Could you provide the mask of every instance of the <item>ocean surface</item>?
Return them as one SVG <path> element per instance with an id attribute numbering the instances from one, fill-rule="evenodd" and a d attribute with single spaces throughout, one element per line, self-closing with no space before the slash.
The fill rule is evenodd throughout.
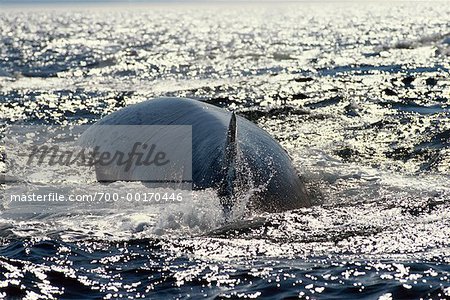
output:
<path id="1" fill-rule="evenodd" d="M 201 100 L 236 112 L 264 128 L 288 151 L 307 184 L 314 206 L 282 213 L 239 213 L 226 225 L 222 219 L 216 195 L 211 191 L 197 192 L 194 205 L 163 206 L 117 204 L 99 208 L 80 204 L 75 207 L 43 207 L 40 213 L 24 214 L 4 196 L 0 199 L 0 298 L 53 299 L 62 298 L 81 299 L 150 298 L 154 299 L 291 298 L 316 299 L 450 299 L 450 5 L 446 2 L 418 2 L 310 3 L 294 4 L 178 5 L 54 7 L 0 7 L 0 108 L 1 132 L 9 125 L 72 125 L 89 124 L 122 107 L 160 96 L 182 96 Z M 72 189 L 85 189 L 85 183 L 77 177 L 66 183 Z M 114 188 L 127 189 L 127 183 L 116 182 Z M 2 182 L 1 190 L 9 189 L 13 183 Z M 2 153 L 1 170 L 8 170 Z"/>

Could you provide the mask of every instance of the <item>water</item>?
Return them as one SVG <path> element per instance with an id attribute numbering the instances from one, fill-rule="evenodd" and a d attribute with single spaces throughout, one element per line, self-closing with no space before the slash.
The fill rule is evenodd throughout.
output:
<path id="1" fill-rule="evenodd" d="M 0 116 L 3 124 L 90 124 L 117 109 L 157 96 L 185 96 L 205 101 L 238 112 L 268 131 L 287 149 L 299 171 L 303 174 L 315 203 L 313 207 L 276 214 L 249 213 L 223 226 L 217 198 L 212 191 L 198 192 L 194 206 L 159 207 L 122 205 L 100 207 L 52 207 L 34 215 L 21 214 L 3 198 L 0 208 L 0 298 L 203 298 L 276 298 L 371 299 L 450 298 L 450 99 L 449 58 L 450 6 L 446 3 L 310 3 L 275 5 L 158 5 L 134 7 L 36 8 L 32 9 L 2 8 L 0 12 Z M 86 188 L 74 180 L 72 190 Z M 118 182 L 114 188 L 125 189 L 128 185 Z"/>

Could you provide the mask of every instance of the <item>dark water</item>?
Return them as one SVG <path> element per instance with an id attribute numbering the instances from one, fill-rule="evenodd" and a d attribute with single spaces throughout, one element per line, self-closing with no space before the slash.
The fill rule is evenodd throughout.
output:
<path id="1" fill-rule="evenodd" d="M 305 180 L 316 205 L 310 208 L 276 214 L 238 213 L 231 224 L 224 226 L 215 194 L 209 190 L 198 194 L 196 205 L 168 207 L 136 207 L 118 204 L 112 207 L 45 207 L 38 215 L 23 214 L 3 197 L 0 207 L 0 298 L 207 298 L 404 299 L 445 299 L 450 297 L 450 63 L 450 7 L 445 2 L 316 4 L 240 6 L 163 6 L 37 9 L 0 8 L 0 117 L 3 124 L 90 124 L 112 111 L 157 96 L 187 96 L 237 111 L 270 132 L 288 151 Z M 88 189 L 81 180 L 68 183 L 71 189 Z M 126 183 L 115 183 L 118 190 L 127 188 Z M 2 189 L 12 188 L 4 182 Z"/>

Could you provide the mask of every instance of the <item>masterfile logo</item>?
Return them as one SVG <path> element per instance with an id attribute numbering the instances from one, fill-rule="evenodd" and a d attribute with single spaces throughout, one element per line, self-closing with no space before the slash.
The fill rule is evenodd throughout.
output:
<path id="1" fill-rule="evenodd" d="M 192 182 L 192 131 L 191 126 L 177 125 L 145 125 L 141 126 L 109 125 L 96 125 L 91 127 L 83 126 L 13 126 L 9 127 L 5 136 L 5 154 L 7 167 L 6 178 L 19 178 L 23 181 L 44 181 L 49 177 L 43 176 L 36 176 L 40 172 L 44 175 L 52 171 L 61 181 L 67 176 L 73 176 L 76 171 L 80 172 L 80 176 L 89 169 L 98 181 L 116 181 L 175 182 Z"/>

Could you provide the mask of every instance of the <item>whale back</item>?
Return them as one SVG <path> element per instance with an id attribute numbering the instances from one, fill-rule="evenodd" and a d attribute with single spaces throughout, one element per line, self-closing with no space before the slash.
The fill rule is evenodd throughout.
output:
<path id="1" fill-rule="evenodd" d="M 237 156 L 236 160 L 232 165 L 229 161 L 230 157 L 226 150 L 230 144 L 229 128 L 233 113 L 209 104 L 186 98 L 159 98 L 145 101 L 119 110 L 99 120 L 93 127 L 97 125 L 188 125 L 192 126 L 192 180 L 194 189 L 214 188 L 223 190 L 223 183 L 231 166 L 236 170 L 236 180 L 255 191 L 251 205 L 260 210 L 279 211 L 304 207 L 310 205 L 304 185 L 285 150 L 265 131 L 244 118 L 236 115 L 233 141 Z"/>

